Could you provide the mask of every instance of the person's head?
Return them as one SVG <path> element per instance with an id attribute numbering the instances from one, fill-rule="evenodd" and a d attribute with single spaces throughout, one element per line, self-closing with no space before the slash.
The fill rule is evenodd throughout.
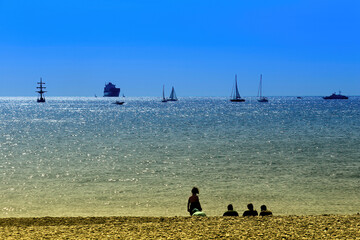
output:
<path id="1" fill-rule="evenodd" d="M 193 187 L 193 189 L 191 191 L 193 195 L 199 194 L 199 189 L 197 187 Z"/>
<path id="2" fill-rule="evenodd" d="M 250 203 L 247 205 L 248 209 L 252 211 L 254 208 L 252 203 Z"/>
<path id="3" fill-rule="evenodd" d="M 232 204 L 229 204 L 227 208 L 229 211 L 233 210 L 233 208 Z"/>
<path id="4" fill-rule="evenodd" d="M 261 207 L 261 211 L 266 211 L 267 209 L 266 205 L 262 205 Z"/>

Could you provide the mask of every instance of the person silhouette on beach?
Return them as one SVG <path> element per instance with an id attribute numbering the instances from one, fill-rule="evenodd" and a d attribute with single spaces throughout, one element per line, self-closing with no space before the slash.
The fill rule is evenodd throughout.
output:
<path id="1" fill-rule="evenodd" d="M 261 208 L 260 214 L 259 215 L 261 216 L 265 216 L 272 215 L 272 213 L 269 209 L 268 211 L 266 205 L 262 205 Z"/>
<path id="2" fill-rule="evenodd" d="M 254 209 L 253 205 L 254 204 L 250 203 L 247 205 L 248 209 L 249 210 L 244 211 L 243 216 L 258 216 L 258 212 L 255 210 Z"/>
<path id="3" fill-rule="evenodd" d="M 202 211 L 201 205 L 198 197 L 197 194 L 199 194 L 199 189 L 197 187 L 193 187 L 192 191 L 191 189 L 192 195 L 189 197 L 187 206 L 187 210 L 192 216 L 192 210 L 196 208 L 197 210 Z"/>
<path id="4" fill-rule="evenodd" d="M 229 204 L 227 208 L 228 208 L 228 212 L 227 210 L 223 215 L 224 216 L 239 216 L 238 212 L 233 210 L 233 208 L 232 204 Z"/>

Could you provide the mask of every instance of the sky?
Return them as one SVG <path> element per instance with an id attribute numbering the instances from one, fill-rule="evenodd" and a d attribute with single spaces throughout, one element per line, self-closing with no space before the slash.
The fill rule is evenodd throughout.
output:
<path id="1" fill-rule="evenodd" d="M 341 90 L 343 94 L 351 96 L 360 95 L 360 1 L 356 0 L 254 0 L 250 1 L 238 0 L 99 0 L 0 0 L 0 96 L 35 96 L 36 84 L 41 76 L 46 83 L 49 96 L 102 96 L 105 82 L 113 82 L 127 96 L 161 96 L 164 84 L 167 96 L 174 85 L 178 97 L 193 96 L 230 96 L 236 73 L 238 79 L 239 91 L 242 96 L 257 96 L 260 74 L 263 74 L 263 95 L 268 96 L 323 96 Z"/>

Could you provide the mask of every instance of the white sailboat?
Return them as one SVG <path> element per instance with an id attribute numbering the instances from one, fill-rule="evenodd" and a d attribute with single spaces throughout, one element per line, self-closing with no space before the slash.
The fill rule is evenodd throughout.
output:
<path id="1" fill-rule="evenodd" d="M 260 82 L 258 92 L 258 98 L 259 96 L 258 102 L 268 102 L 268 99 L 266 97 L 262 96 L 262 74 L 260 74 Z"/>
<path id="2" fill-rule="evenodd" d="M 165 98 L 164 85 L 163 86 L 163 95 L 162 102 L 167 102 L 167 99 Z"/>
<path id="3" fill-rule="evenodd" d="M 235 73 L 235 90 L 233 87 L 233 90 L 231 94 L 231 98 L 230 101 L 233 102 L 245 102 L 245 99 L 241 98 L 241 96 L 240 96 L 237 84 L 237 76 Z"/>
<path id="4" fill-rule="evenodd" d="M 172 87 L 172 90 L 170 95 L 168 99 L 166 100 L 169 101 L 177 101 L 178 99 L 175 92 L 174 87 Z"/>

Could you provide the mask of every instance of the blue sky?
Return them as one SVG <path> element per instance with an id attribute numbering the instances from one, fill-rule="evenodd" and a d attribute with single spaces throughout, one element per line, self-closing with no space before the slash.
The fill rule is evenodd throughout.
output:
<path id="1" fill-rule="evenodd" d="M 110 81 L 114 83 L 128 96 L 161 96 L 163 83 L 168 93 L 174 85 L 178 96 L 229 96 L 233 85 L 234 75 L 238 75 L 241 96 L 256 96 L 260 74 L 263 74 L 263 93 L 268 96 L 323 96 L 339 90 L 348 95 L 360 95 L 360 0 L 327 1 L 319 0 L 238 1 L 232 0 L 215 1 L 209 0 L 155 1 L 127 0 L 77 0 L 0 0 L 0 96 L 35 96 L 36 83 L 41 76 L 47 84 L 48 96 L 85 96 L 102 95 L 104 83 Z"/>

